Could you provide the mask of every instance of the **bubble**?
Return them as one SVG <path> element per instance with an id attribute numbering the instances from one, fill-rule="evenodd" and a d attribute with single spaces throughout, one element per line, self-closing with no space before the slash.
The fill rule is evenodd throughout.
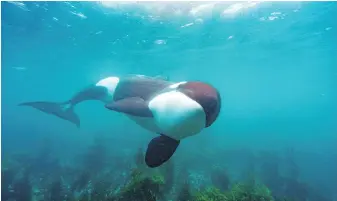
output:
<path id="1" fill-rule="evenodd" d="M 164 40 L 159 40 L 161 39 L 157 40 L 156 39 L 155 44 L 160 45 L 165 45 L 166 43 L 166 41 Z"/>

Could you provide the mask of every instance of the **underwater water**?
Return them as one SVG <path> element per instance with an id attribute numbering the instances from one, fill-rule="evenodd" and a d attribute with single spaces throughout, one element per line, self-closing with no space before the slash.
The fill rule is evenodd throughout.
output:
<path id="1" fill-rule="evenodd" d="M 2 86 L 1 157 L 1 200 L 125 200 L 129 201 L 158 200 L 190 201 L 213 200 L 266 200 L 337 201 L 337 20 L 337 2 L 138 2 L 1 2 L 1 82 Z M 108 110 L 99 101 L 87 101 L 76 106 L 75 110 L 81 121 L 81 128 L 65 120 L 29 107 L 18 106 L 21 102 L 36 101 L 64 102 L 84 87 L 110 76 L 125 76 L 131 74 L 156 76 L 176 82 L 188 80 L 199 80 L 212 84 L 221 94 L 222 108 L 218 118 L 214 124 L 197 135 L 184 139 L 171 159 L 160 168 L 149 169 L 144 164 L 144 154 L 148 144 L 154 135 L 140 127 L 122 114 Z"/>

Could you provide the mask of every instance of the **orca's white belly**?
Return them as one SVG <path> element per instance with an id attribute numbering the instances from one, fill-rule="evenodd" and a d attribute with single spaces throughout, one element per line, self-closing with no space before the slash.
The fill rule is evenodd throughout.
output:
<path id="1" fill-rule="evenodd" d="M 185 126 L 181 124 L 178 124 L 171 126 L 171 129 L 163 129 L 158 126 L 156 121 L 154 118 L 142 117 L 138 117 L 130 115 L 125 115 L 132 120 L 137 124 L 143 128 L 155 134 L 163 134 L 177 140 L 181 140 L 182 139 L 196 134 L 202 130 L 199 126 L 195 127 L 195 123 L 186 124 Z"/>
<path id="2" fill-rule="evenodd" d="M 140 126 L 145 129 L 155 133 L 160 134 L 161 132 L 160 128 L 157 126 L 153 118 L 145 117 L 138 117 L 130 115 L 125 115 L 132 120 Z M 163 132 L 162 134 L 164 134 Z"/>
<path id="3" fill-rule="evenodd" d="M 178 91 L 174 90 L 167 92 L 163 93 L 156 96 L 149 102 L 149 107 L 152 112 L 154 117 L 152 122 L 161 133 L 170 137 L 174 139 L 179 140 L 197 134 L 205 127 L 206 121 L 206 116 L 201 105 L 184 94 Z"/>

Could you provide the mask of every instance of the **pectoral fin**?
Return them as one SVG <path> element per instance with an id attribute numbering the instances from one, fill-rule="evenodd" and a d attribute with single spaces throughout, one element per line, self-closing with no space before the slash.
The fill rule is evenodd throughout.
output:
<path id="1" fill-rule="evenodd" d="M 105 105 L 105 107 L 111 110 L 115 110 L 114 111 L 123 113 L 135 116 L 142 117 L 153 117 L 153 115 L 151 111 L 148 106 L 148 103 L 143 100 L 142 98 L 138 97 L 133 97 L 129 98 L 126 98 L 118 101 L 114 101 Z"/>
<path id="2" fill-rule="evenodd" d="M 148 147 L 146 152 L 145 161 L 148 167 L 153 168 L 160 166 L 170 159 L 175 152 L 177 148 L 180 143 L 180 141 L 174 139 L 164 135 L 160 135 L 160 136 L 153 138 L 148 145 Z"/>

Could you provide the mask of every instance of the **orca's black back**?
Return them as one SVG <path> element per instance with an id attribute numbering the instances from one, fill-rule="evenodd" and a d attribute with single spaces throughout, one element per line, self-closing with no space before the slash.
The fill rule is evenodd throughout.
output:
<path id="1" fill-rule="evenodd" d="M 143 76 L 129 76 L 131 77 L 122 78 L 118 84 L 114 94 L 113 100 L 116 101 L 126 98 L 133 97 L 140 97 L 146 101 L 150 98 L 155 94 L 161 91 L 169 86 L 173 84 L 173 83 L 165 80 L 151 77 Z"/>

